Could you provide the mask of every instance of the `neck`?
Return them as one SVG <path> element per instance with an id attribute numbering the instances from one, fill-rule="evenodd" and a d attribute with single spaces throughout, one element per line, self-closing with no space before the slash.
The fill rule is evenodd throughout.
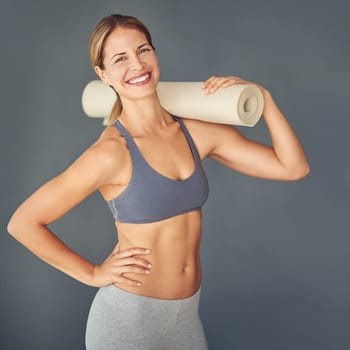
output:
<path id="1" fill-rule="evenodd" d="M 164 110 L 159 101 L 158 95 L 155 93 L 154 95 L 135 100 L 131 100 L 124 98 L 122 101 L 123 109 L 119 119 L 129 130 L 136 134 L 143 134 L 158 131 L 166 127 L 171 123 L 172 119 L 169 114 L 169 113 Z"/>

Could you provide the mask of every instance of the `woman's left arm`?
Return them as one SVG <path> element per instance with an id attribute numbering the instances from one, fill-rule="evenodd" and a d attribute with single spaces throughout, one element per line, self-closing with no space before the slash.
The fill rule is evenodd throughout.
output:
<path id="1" fill-rule="evenodd" d="M 202 84 L 207 94 L 215 93 L 220 88 L 224 88 L 236 84 L 254 84 L 261 90 L 264 100 L 263 118 L 268 128 L 272 143 L 271 147 L 249 140 L 231 126 L 214 124 L 210 132 L 206 133 L 208 137 L 206 141 L 210 144 L 207 155 L 236 170 L 249 175 L 268 179 L 283 180 L 297 180 L 305 176 L 309 173 L 309 165 L 305 154 L 296 134 L 278 107 L 269 91 L 260 85 L 235 77 L 212 77 Z"/>

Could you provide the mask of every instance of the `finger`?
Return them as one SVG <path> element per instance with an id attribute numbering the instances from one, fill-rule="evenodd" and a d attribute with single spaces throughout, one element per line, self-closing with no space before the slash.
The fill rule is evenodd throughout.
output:
<path id="1" fill-rule="evenodd" d="M 222 87 L 229 87 L 236 84 L 248 84 L 249 82 L 242 79 L 238 77 L 232 76 L 226 78 L 226 81 L 223 82 L 221 86 Z"/>
<path id="2" fill-rule="evenodd" d="M 210 77 L 202 84 L 206 85 L 213 81 L 214 80 L 218 78 L 217 76 L 212 76 Z"/>
<path id="3" fill-rule="evenodd" d="M 145 275 L 146 274 L 150 274 L 150 270 L 146 268 L 144 268 L 133 266 L 122 266 L 124 267 L 119 267 L 118 270 L 119 274 L 122 275 L 125 273 L 133 273 Z"/>
<path id="4" fill-rule="evenodd" d="M 213 88 L 216 84 L 221 78 L 216 77 L 207 82 L 207 84 L 206 84 L 204 89 L 206 94 L 210 93 L 211 92 Z"/>
<path id="5" fill-rule="evenodd" d="M 227 79 L 227 81 L 232 82 L 236 82 L 242 80 L 240 77 L 234 76 L 230 76 L 226 77 Z"/>
<path id="6" fill-rule="evenodd" d="M 152 264 L 145 260 L 141 258 L 133 257 L 127 257 L 125 258 L 119 259 L 118 257 L 115 262 L 115 266 L 138 265 L 136 266 L 138 266 L 149 269 L 152 268 Z"/>
<path id="7" fill-rule="evenodd" d="M 214 92 L 221 87 L 224 83 L 228 81 L 229 78 L 225 77 L 221 77 L 221 78 L 216 79 L 218 80 L 213 81 L 210 87 L 210 92 Z"/>
<path id="8" fill-rule="evenodd" d="M 213 93 L 217 91 L 223 84 L 229 80 L 229 78 L 227 77 L 222 77 L 211 81 L 208 85 L 206 89 L 206 92 L 209 93 Z"/>
<path id="9" fill-rule="evenodd" d="M 236 81 L 236 83 L 245 84 L 253 84 L 253 83 L 247 80 L 243 79 L 239 77 L 234 77 Z"/>
<path id="10" fill-rule="evenodd" d="M 232 78 L 230 79 L 225 81 L 222 85 L 222 87 L 228 87 L 233 85 L 236 84 L 242 83 L 242 81 L 240 79 L 236 78 Z"/>
<path id="11" fill-rule="evenodd" d="M 142 285 L 141 281 L 139 281 L 124 277 L 125 276 L 121 276 L 117 278 L 115 282 L 118 283 L 126 284 L 132 286 L 136 286 L 138 287 Z"/>
<path id="12" fill-rule="evenodd" d="M 219 79 L 224 79 L 232 82 L 241 80 L 244 81 L 244 80 L 239 77 L 234 76 L 230 76 L 222 77 L 213 76 L 209 78 L 204 82 L 203 83 L 203 88 L 207 88 L 208 86 Z"/>
<path id="13" fill-rule="evenodd" d="M 207 89 L 208 86 L 219 77 L 213 76 L 212 76 L 209 78 L 204 82 L 203 83 L 203 89 Z"/>
<path id="14" fill-rule="evenodd" d="M 118 254 L 119 258 L 121 258 L 128 257 L 136 255 L 147 255 L 151 253 L 151 251 L 150 249 L 134 247 L 121 251 L 120 250 Z"/>

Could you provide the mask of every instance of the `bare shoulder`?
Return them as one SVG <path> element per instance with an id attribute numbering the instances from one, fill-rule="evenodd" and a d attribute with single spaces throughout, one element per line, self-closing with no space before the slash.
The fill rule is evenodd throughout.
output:
<path id="1" fill-rule="evenodd" d="M 71 165 L 77 165 L 81 162 L 89 166 L 91 172 L 102 172 L 106 175 L 104 180 L 107 181 L 108 174 L 115 174 L 117 170 L 121 169 L 128 159 L 128 154 L 124 139 L 116 128 L 112 126 L 107 126 L 102 132 L 96 142 L 89 146 L 83 154 Z"/>
<path id="2" fill-rule="evenodd" d="M 16 211 L 15 215 L 22 221 L 31 220 L 45 225 L 53 222 L 62 216 L 95 191 L 106 185 L 116 181 L 116 174 L 120 173 L 119 168 L 125 164 L 127 151 L 125 146 L 117 133 L 113 133 L 112 129 L 107 128 L 102 133 L 97 141 L 89 147 L 60 174 L 51 179 L 43 185 L 24 201 Z"/>
<path id="3" fill-rule="evenodd" d="M 113 126 L 107 126 L 101 133 L 97 141 L 89 148 L 94 152 L 96 152 L 100 157 L 108 159 L 118 162 L 118 160 L 126 154 L 126 143 L 124 139 L 118 130 Z"/>

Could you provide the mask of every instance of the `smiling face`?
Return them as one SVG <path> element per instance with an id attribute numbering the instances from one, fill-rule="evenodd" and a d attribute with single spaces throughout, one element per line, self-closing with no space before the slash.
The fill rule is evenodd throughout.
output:
<path id="1" fill-rule="evenodd" d="M 104 45 L 103 56 L 103 69 L 95 65 L 95 71 L 106 84 L 111 85 L 119 94 L 121 99 L 137 99 L 147 97 L 155 94 L 157 84 L 159 80 L 159 70 L 157 57 L 155 52 L 144 33 L 135 29 L 117 26 L 107 38 Z"/>

